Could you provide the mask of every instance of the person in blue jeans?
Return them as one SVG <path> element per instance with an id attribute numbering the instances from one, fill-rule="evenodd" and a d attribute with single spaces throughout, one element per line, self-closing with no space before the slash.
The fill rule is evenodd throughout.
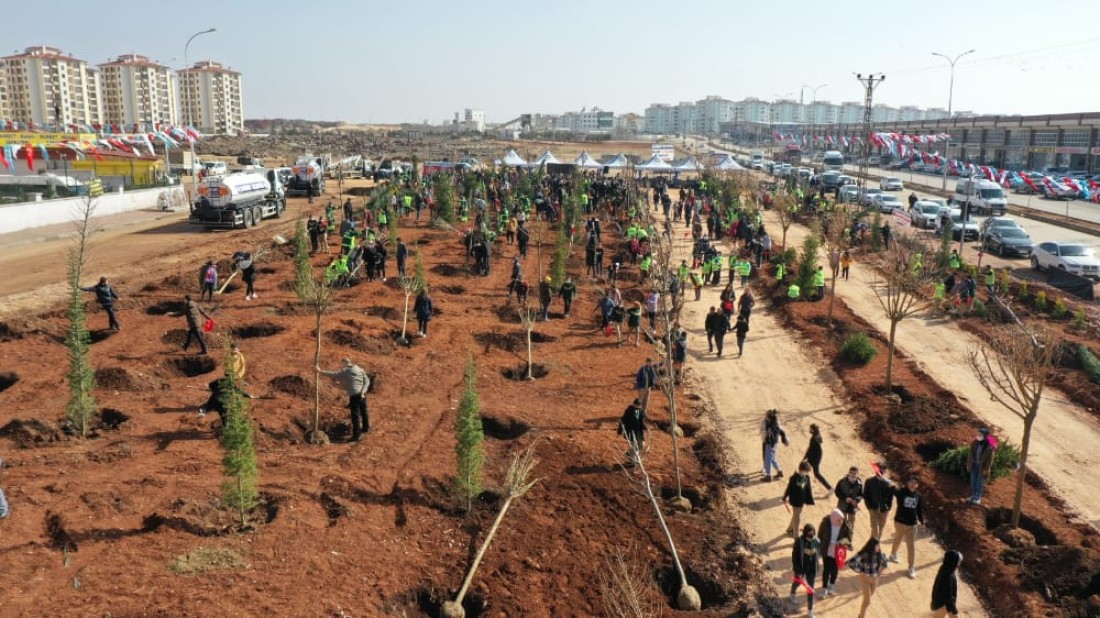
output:
<path id="1" fill-rule="evenodd" d="M 772 479 L 772 469 L 774 468 L 777 478 L 784 478 L 777 458 L 776 451 L 780 439 L 784 445 L 789 445 L 788 437 L 778 421 L 778 412 L 775 408 L 767 411 L 761 426 L 761 430 L 763 442 L 763 453 L 764 481 L 769 483 Z"/>
<path id="2" fill-rule="evenodd" d="M 970 481 L 971 491 L 970 504 L 980 504 L 985 484 L 990 475 L 994 457 L 995 443 L 990 437 L 990 429 L 982 427 L 975 439 L 971 444 L 966 466 Z"/>

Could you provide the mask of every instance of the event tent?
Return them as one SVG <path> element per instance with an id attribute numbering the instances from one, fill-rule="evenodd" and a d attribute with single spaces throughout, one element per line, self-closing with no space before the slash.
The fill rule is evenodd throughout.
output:
<path id="1" fill-rule="evenodd" d="M 554 165 L 559 164 L 562 162 L 554 156 L 548 149 L 544 153 L 535 160 L 529 164 L 533 169 L 545 165 Z"/>
<path id="2" fill-rule="evenodd" d="M 689 157 L 673 167 L 674 170 L 680 172 L 697 172 L 703 170 L 703 166 L 693 157 Z"/>
<path id="3" fill-rule="evenodd" d="M 612 169 L 618 169 L 628 167 L 630 166 L 630 162 L 625 155 L 620 153 L 614 157 L 604 165 Z"/>
<path id="4" fill-rule="evenodd" d="M 635 166 L 635 170 L 663 172 L 672 171 L 673 167 L 659 157 L 661 156 L 654 154 L 650 159 L 643 163 Z"/>
<path id="5" fill-rule="evenodd" d="M 576 166 L 580 168 L 601 168 L 604 166 L 591 157 L 586 151 L 582 151 L 582 152 L 573 163 Z"/>
<path id="6" fill-rule="evenodd" d="M 519 156 L 514 149 L 510 149 L 506 154 L 502 160 L 502 164 L 507 167 L 522 167 L 527 166 L 526 160 Z"/>
<path id="7" fill-rule="evenodd" d="M 714 168 L 720 171 L 733 171 L 744 170 L 745 168 L 736 162 L 736 160 L 730 155 L 725 155 L 722 159 L 715 163 Z"/>

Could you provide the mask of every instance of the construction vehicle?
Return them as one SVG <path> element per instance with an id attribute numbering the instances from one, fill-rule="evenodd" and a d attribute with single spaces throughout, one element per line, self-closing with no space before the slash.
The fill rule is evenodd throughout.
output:
<path id="1" fill-rule="evenodd" d="M 267 170 L 266 175 L 261 173 L 239 173 L 208 177 L 202 180 L 198 188 L 199 198 L 193 206 L 189 219 L 190 224 L 213 228 L 250 228 L 267 218 L 278 218 L 286 208 L 286 198 L 281 186 L 277 181 L 275 170 Z"/>
<path id="2" fill-rule="evenodd" d="M 362 178 L 364 173 L 363 158 L 361 155 L 352 155 L 328 166 L 326 170 L 326 176 L 329 178 L 341 178 L 345 179 Z"/>
<path id="3" fill-rule="evenodd" d="M 307 195 L 312 191 L 313 195 L 319 196 L 323 193 L 325 185 L 325 166 L 323 158 L 307 155 L 298 159 L 292 167 L 293 176 L 287 186 L 286 197 Z"/>

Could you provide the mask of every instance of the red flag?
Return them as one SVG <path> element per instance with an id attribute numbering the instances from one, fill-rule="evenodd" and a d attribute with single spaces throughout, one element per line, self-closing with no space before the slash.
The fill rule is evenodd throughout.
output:
<path id="1" fill-rule="evenodd" d="M 1039 188 L 1031 179 L 1026 173 L 1021 176 L 1022 181 L 1033 190 L 1036 192 L 1040 192 Z"/>
<path id="2" fill-rule="evenodd" d="M 882 471 L 880 467 L 877 463 L 873 462 L 870 463 L 872 469 L 876 475 L 881 475 Z"/>
<path id="3" fill-rule="evenodd" d="M 214 320 L 212 318 L 208 318 L 203 324 L 203 328 L 204 332 L 208 333 L 213 331 L 215 326 Z"/>
<path id="4" fill-rule="evenodd" d="M 5 155 L 5 149 L 2 147 L 0 147 L 0 162 L 5 168 L 10 170 L 12 166 L 10 162 L 7 159 Z"/>
<path id="5" fill-rule="evenodd" d="M 806 590 L 807 594 L 812 595 L 814 594 L 814 590 L 802 577 L 796 576 L 792 576 L 791 581 L 800 585 Z"/>
<path id="6" fill-rule="evenodd" d="M 837 565 L 838 569 L 843 569 L 846 563 L 847 555 L 847 548 L 843 545 L 838 544 L 835 549 L 835 558 Z"/>
<path id="7" fill-rule="evenodd" d="M 26 144 L 24 148 L 25 153 L 27 161 L 28 168 L 31 172 L 35 170 L 34 161 L 34 146 L 30 144 Z"/>

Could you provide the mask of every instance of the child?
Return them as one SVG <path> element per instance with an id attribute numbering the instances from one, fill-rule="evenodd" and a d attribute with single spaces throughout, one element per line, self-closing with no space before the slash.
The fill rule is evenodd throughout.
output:
<path id="1" fill-rule="evenodd" d="M 858 617 L 864 618 L 868 607 L 877 587 L 879 577 L 882 571 L 887 568 L 888 562 L 881 550 L 880 541 L 872 536 L 856 555 L 848 561 L 849 568 L 860 574 L 860 586 L 862 593 L 862 601 Z"/>
<path id="2" fill-rule="evenodd" d="M 782 498 L 784 505 L 789 505 L 792 515 L 786 533 L 793 538 L 798 534 L 801 513 L 804 506 L 814 506 L 814 501 L 810 476 L 811 466 L 807 461 L 802 461 L 799 465 L 796 473 L 791 475 Z"/>
<path id="3" fill-rule="evenodd" d="M 803 580 L 808 588 L 807 597 L 808 618 L 814 618 L 814 595 L 812 591 L 815 581 L 817 566 L 817 556 L 820 550 L 821 543 L 816 534 L 812 524 L 806 524 L 802 530 L 802 534 L 796 539 L 792 552 L 792 560 L 794 576 Z M 796 593 L 801 584 L 797 582 L 792 582 L 790 596 L 791 605 L 797 612 L 798 604 Z"/>

